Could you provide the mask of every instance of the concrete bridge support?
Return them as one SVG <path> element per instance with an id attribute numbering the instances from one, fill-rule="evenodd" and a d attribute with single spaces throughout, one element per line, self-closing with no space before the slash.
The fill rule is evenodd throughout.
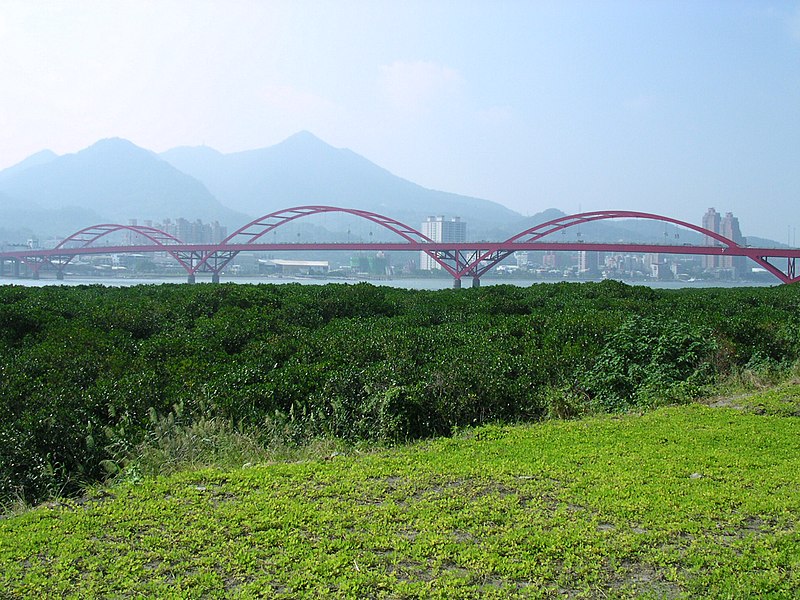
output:
<path id="1" fill-rule="evenodd" d="M 20 262 L 16 259 L 13 258 L 9 259 L 0 259 L 0 277 L 12 276 L 18 278 L 20 274 Z"/>
<path id="2" fill-rule="evenodd" d="M 216 284 L 220 283 L 220 276 L 218 272 L 214 272 L 212 273 L 212 277 L 211 279 L 212 283 Z"/>
<path id="3" fill-rule="evenodd" d="M 473 277 L 472 282 L 472 287 L 475 288 L 479 288 L 480 286 L 480 278 L 478 277 Z"/>
<path id="4" fill-rule="evenodd" d="M 189 273 L 187 279 L 187 283 L 190 284 L 194 284 L 196 281 L 196 277 L 194 273 Z"/>
<path id="5" fill-rule="evenodd" d="M 56 274 L 56 276 L 57 280 L 61 281 L 64 280 L 65 276 L 63 270 L 58 270 Z"/>
<path id="6" fill-rule="evenodd" d="M 453 282 L 453 289 L 460 289 L 461 287 L 461 279 L 456 278 Z"/>

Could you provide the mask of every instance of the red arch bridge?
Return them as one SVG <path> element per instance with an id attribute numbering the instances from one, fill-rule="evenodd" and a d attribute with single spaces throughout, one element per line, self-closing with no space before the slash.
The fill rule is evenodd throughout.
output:
<path id="1" fill-rule="evenodd" d="M 222 270 L 241 252 L 310 251 L 423 251 L 454 278 L 454 287 L 461 287 L 462 278 L 472 278 L 472 285 L 477 287 L 483 275 L 516 251 L 585 251 L 746 257 L 785 283 L 800 281 L 795 265 L 800 249 L 784 248 L 760 248 L 741 245 L 717 233 L 692 224 L 665 216 L 641 212 L 612 210 L 588 212 L 560 217 L 527 229 L 501 242 L 436 242 L 417 230 L 389 217 L 363 210 L 319 205 L 288 208 L 265 215 L 248 223 L 217 244 L 188 244 L 165 232 L 148 226 L 109 224 L 94 225 L 72 234 L 52 249 L 24 249 L 0 252 L 0 275 L 20 276 L 20 265 L 25 264 L 34 279 L 43 268 L 54 269 L 58 279 L 63 279 L 65 267 L 76 257 L 84 255 L 163 252 L 171 255 L 185 270 L 191 284 L 197 273 L 211 273 L 212 282 L 218 282 Z M 570 242 L 547 240 L 548 236 L 582 224 L 611 219 L 644 219 L 668 223 L 703 234 L 708 243 L 704 245 Z M 393 242 L 347 243 L 266 243 L 265 235 L 293 221 L 322 213 L 342 213 L 367 220 L 394 233 L 398 239 Z M 136 242 L 123 245 L 110 245 L 108 235 L 127 230 Z"/>

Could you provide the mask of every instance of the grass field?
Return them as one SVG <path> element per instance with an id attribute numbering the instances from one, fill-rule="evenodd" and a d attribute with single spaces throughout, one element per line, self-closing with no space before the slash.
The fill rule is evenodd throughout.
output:
<path id="1" fill-rule="evenodd" d="M 757 395 L 633 414 L 515 426 L 487 426 L 445 439 L 363 453 L 352 451 L 305 461 L 250 465 L 233 470 L 206 469 L 118 483 L 79 501 L 53 502 L 0 519 L 0 598 L 124 597 L 433 598 L 797 598 L 800 592 L 800 385 L 786 385 Z"/>

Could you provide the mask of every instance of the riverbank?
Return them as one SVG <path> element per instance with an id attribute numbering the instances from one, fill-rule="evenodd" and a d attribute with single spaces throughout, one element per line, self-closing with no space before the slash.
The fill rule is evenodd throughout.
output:
<path id="1" fill-rule="evenodd" d="M 444 277 L 350 278 L 322 277 L 277 276 L 247 277 L 223 277 L 220 283 L 232 283 L 245 285 L 262 284 L 289 284 L 314 285 L 368 283 L 374 285 L 392 287 L 401 289 L 440 290 L 453 288 L 453 279 Z M 62 280 L 51 278 L 33 279 L 0 277 L 0 285 L 16 285 L 28 287 L 97 285 L 112 287 L 125 287 L 141 285 L 179 284 L 186 283 L 185 274 L 176 276 L 151 278 L 121 277 L 68 277 Z M 763 280 L 723 280 L 719 279 L 660 281 L 650 279 L 622 280 L 618 282 L 628 285 L 649 287 L 655 289 L 692 289 L 715 288 L 771 287 L 781 285 L 777 279 L 770 278 Z M 517 287 L 528 287 L 539 284 L 578 283 L 597 283 L 605 280 L 599 279 L 593 280 L 503 277 L 483 277 L 480 286 L 511 285 Z M 195 284 L 211 283 L 211 277 L 199 274 Z M 463 288 L 471 287 L 471 281 L 462 281 Z"/>
<path id="2" fill-rule="evenodd" d="M 390 598 L 633 598 L 793 598 L 800 587 L 800 439 L 796 412 L 800 407 L 800 385 L 787 384 L 768 392 L 683 406 L 662 408 L 651 412 L 514 426 L 489 426 L 468 430 L 453 438 L 419 442 L 386 450 L 329 452 L 297 462 L 270 461 L 227 469 L 184 470 L 167 477 L 129 477 L 77 501 L 52 502 L 0 521 L 0 586 L 9 598 L 137 596 L 161 597 Z"/>

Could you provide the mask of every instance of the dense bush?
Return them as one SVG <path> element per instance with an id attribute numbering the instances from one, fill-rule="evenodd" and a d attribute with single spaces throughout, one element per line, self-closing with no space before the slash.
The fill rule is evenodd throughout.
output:
<path id="1" fill-rule="evenodd" d="M 643 317 L 635 314 L 612 333 L 585 378 L 586 386 L 591 395 L 602 408 L 609 410 L 644 404 L 661 399 L 683 399 L 698 395 L 703 385 L 709 383 L 713 374 L 711 360 L 716 349 L 716 342 L 708 328 L 665 318 Z"/>
<path id="2" fill-rule="evenodd" d="M 104 477 L 104 466 L 152 436 L 154 415 L 167 416 L 180 406 L 184 424 L 222 422 L 262 433 L 262 443 L 303 443 L 319 437 L 389 442 L 450 433 L 455 428 L 493 421 L 535 420 L 549 416 L 572 416 L 588 409 L 616 410 L 691 397 L 716 378 L 753 365 L 777 369 L 800 356 L 800 290 L 796 287 L 661 291 L 606 282 L 598 284 L 546 284 L 525 288 L 494 286 L 471 290 L 415 291 L 365 285 L 170 285 L 123 288 L 86 287 L 0 288 L 0 500 L 17 494 L 30 501 L 78 490 L 81 483 Z"/>

